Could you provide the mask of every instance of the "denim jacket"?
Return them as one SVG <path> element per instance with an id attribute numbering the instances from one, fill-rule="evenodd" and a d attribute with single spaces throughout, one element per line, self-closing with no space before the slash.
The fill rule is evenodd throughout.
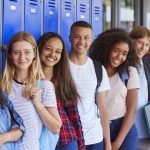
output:
<path id="1" fill-rule="evenodd" d="M 3 94 L 4 98 L 6 101 L 6 105 L 0 105 L 0 133 L 3 133 L 8 131 L 12 129 L 12 128 L 16 128 L 17 127 L 21 130 L 22 130 L 23 134 L 25 131 L 25 129 L 23 124 L 23 120 L 21 118 L 14 109 L 13 105 L 4 92 Z M 0 150 L 18 150 L 17 145 L 17 141 L 16 143 L 14 142 L 10 142 L 6 143 L 2 145 L 0 145 Z"/>

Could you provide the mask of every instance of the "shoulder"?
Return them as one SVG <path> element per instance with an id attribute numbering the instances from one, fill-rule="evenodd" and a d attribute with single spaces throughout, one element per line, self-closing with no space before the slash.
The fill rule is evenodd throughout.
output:
<path id="1" fill-rule="evenodd" d="M 45 80 L 40 80 L 37 82 L 37 86 L 40 88 L 48 88 L 46 87 L 51 88 L 49 87 L 53 88 L 54 86 L 52 82 L 48 80 L 43 79 Z"/>
<path id="2" fill-rule="evenodd" d="M 128 67 L 129 75 L 137 74 L 138 76 L 138 72 L 136 67 L 130 66 Z"/>
<path id="3" fill-rule="evenodd" d="M 128 68 L 129 72 L 129 80 L 127 86 L 128 84 L 127 88 L 128 86 L 128 89 L 139 88 L 139 77 L 137 69 L 134 67 L 130 67 Z"/>

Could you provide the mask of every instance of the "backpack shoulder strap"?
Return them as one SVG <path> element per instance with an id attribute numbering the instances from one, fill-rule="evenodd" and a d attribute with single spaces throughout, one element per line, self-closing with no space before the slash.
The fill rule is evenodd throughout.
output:
<path id="1" fill-rule="evenodd" d="M 102 67 L 101 63 L 97 62 L 99 61 L 93 60 L 95 71 L 97 79 L 97 87 L 98 85 L 97 90 L 100 85 L 102 80 Z"/>
<path id="2" fill-rule="evenodd" d="M 102 79 L 102 67 L 101 63 L 97 62 L 99 61 L 93 60 L 95 71 L 97 79 L 97 83 L 95 91 L 95 102 L 97 105 L 96 98 L 98 90 L 99 86 L 100 87 Z"/>
<path id="3" fill-rule="evenodd" d="M 119 75 L 122 81 L 125 85 L 127 88 L 127 85 L 129 77 L 129 71 L 127 70 L 121 73 L 119 73 Z"/>

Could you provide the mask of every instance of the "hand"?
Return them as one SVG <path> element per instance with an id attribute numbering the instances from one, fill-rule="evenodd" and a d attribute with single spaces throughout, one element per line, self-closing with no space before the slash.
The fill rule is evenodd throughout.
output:
<path id="1" fill-rule="evenodd" d="M 32 87 L 30 92 L 30 96 L 32 100 L 32 101 L 35 106 L 41 104 L 41 94 L 42 90 L 38 88 L 34 87 Z"/>
<path id="2" fill-rule="evenodd" d="M 116 142 L 113 142 L 112 145 L 112 150 L 119 150 L 119 146 L 120 147 Z"/>
<path id="3" fill-rule="evenodd" d="M 106 144 L 105 146 L 105 150 L 112 150 L 111 145 L 112 144 Z"/>
<path id="4" fill-rule="evenodd" d="M 0 145 L 2 145 L 6 143 L 8 139 L 8 137 L 7 133 L 0 133 Z"/>

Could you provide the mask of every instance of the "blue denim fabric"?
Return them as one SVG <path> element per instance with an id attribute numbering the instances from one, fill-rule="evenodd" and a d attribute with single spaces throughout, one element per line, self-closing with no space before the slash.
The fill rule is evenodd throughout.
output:
<path id="1" fill-rule="evenodd" d="M 11 125 L 11 119 L 9 111 L 7 107 L 4 107 L 0 106 L 0 133 L 3 133 L 8 131 L 9 129 L 10 131 Z M 2 145 L 0 145 L 0 150 L 17 150 L 17 144 L 12 142 L 11 143 L 9 142 L 7 143 L 6 143 Z"/>
<path id="2" fill-rule="evenodd" d="M 77 141 L 74 141 L 70 142 L 70 143 L 65 145 L 61 147 L 56 147 L 56 149 L 54 150 L 78 150 L 78 146 Z"/>
<path id="3" fill-rule="evenodd" d="M 104 150 L 104 146 L 103 141 L 95 144 L 89 145 L 86 146 L 86 150 Z"/>
<path id="4" fill-rule="evenodd" d="M 139 140 L 137 130 L 135 125 L 133 123 L 133 125 L 129 131 L 120 148 L 118 149 L 121 150 L 138 150 L 138 148 Z M 113 142 L 118 134 L 119 131 L 122 123 L 123 118 L 119 118 L 115 120 L 113 120 L 111 121 L 110 126 L 110 130 L 111 142 Z"/>
<path id="5" fill-rule="evenodd" d="M 17 127 L 21 129 L 24 133 L 25 130 L 22 119 L 21 118 L 14 109 L 14 108 L 11 102 L 8 98 L 6 94 L 3 93 L 4 98 L 6 101 L 6 106 L 4 106 L 0 105 L 0 133 L 4 133 L 8 131 L 13 128 Z M 18 150 L 18 148 L 17 143 L 13 142 L 9 142 L 7 143 L 6 143 L 2 145 L 0 145 L 0 150 Z"/>

